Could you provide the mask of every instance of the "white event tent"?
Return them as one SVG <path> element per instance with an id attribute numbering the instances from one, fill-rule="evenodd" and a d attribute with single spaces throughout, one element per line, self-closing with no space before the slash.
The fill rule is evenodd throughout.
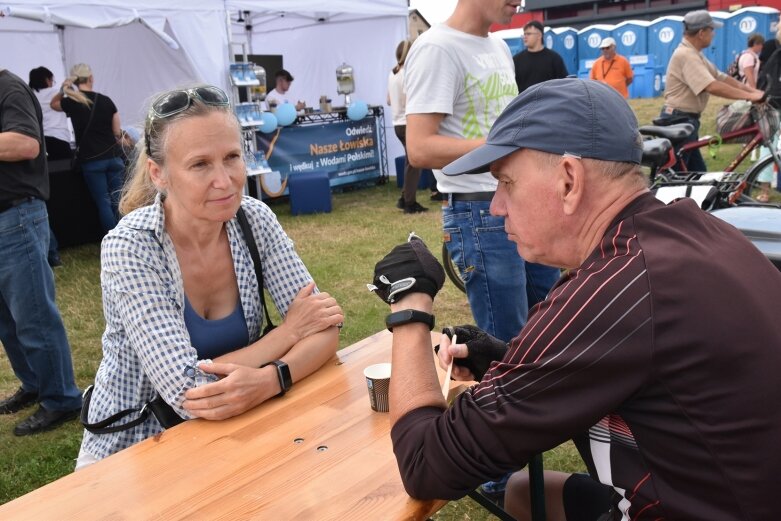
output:
<path id="1" fill-rule="evenodd" d="M 218 0 L 169 0 L 165 3 L 154 0 L 134 0 L 132 6 L 125 0 L 19 0 L 6 4 L 0 0 L 0 9 L 6 16 L 0 18 L 0 67 L 8 69 L 26 80 L 30 69 L 43 65 L 54 72 L 56 81 L 61 81 L 70 67 L 77 63 L 87 63 L 92 67 L 95 79 L 95 89 L 110 96 L 118 107 L 123 123 L 136 124 L 143 121 L 143 109 L 146 99 L 155 92 L 178 85 L 200 81 L 227 87 L 228 40 L 225 19 L 224 1 Z"/>
<path id="2" fill-rule="evenodd" d="M 352 97 L 373 104 L 385 104 L 388 73 L 395 62 L 394 53 L 397 43 L 407 37 L 408 9 L 405 0 L 333 0 L 325 3 L 319 0 L 149 0 L 16 0 L 6 3 L 0 1 L 0 54 L 0 67 L 10 70 L 26 80 L 30 69 L 42 65 L 52 70 L 57 81 L 61 81 L 70 67 L 77 63 L 88 63 L 93 69 L 96 90 L 110 96 L 117 105 L 124 124 L 141 124 L 146 100 L 157 91 L 199 81 L 229 88 L 228 67 L 231 55 L 241 53 L 241 46 L 229 45 L 229 25 L 232 41 L 246 43 L 249 54 L 282 54 L 285 67 L 296 76 L 296 92 L 315 108 L 321 94 L 328 95 L 336 106 L 343 103 L 336 93 L 336 67 L 345 62 L 355 69 L 356 92 Z M 392 131 L 388 133 L 390 158 L 401 153 Z M 244 23 L 237 23 L 238 11 L 247 11 L 252 30 L 247 32 Z M 389 114 L 385 124 L 390 128 Z"/>

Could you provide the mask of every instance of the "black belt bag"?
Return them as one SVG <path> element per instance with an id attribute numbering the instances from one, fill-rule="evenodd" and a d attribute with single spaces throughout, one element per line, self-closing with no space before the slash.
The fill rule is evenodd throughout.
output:
<path id="1" fill-rule="evenodd" d="M 144 422 L 151 412 L 163 428 L 167 429 L 185 421 L 158 395 L 141 407 L 126 409 L 95 423 L 89 423 L 88 415 L 93 387 L 91 384 L 84 392 L 80 420 L 85 429 L 94 434 L 105 434 L 118 432 L 130 429 Z M 138 414 L 136 418 L 128 422 L 118 425 L 112 425 L 120 420 L 134 413 Z"/>

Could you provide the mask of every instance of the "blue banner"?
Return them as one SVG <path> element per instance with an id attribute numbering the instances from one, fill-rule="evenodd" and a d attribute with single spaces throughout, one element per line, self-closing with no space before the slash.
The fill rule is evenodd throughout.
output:
<path id="1" fill-rule="evenodd" d="M 310 125 L 281 127 L 269 134 L 257 133 L 257 147 L 267 158 L 271 173 L 261 174 L 261 185 L 266 195 L 272 197 L 286 195 L 287 176 L 308 172 L 328 172 L 331 187 L 366 181 L 380 177 L 381 169 L 380 145 L 374 116 L 369 116 L 359 121 L 338 121 Z"/>

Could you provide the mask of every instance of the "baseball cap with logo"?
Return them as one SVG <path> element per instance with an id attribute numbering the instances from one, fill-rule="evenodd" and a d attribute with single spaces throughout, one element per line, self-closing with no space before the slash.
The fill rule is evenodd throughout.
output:
<path id="1" fill-rule="evenodd" d="M 723 27 L 723 22 L 713 19 L 709 12 L 706 10 L 698 10 L 687 13 L 684 17 L 684 25 L 686 30 L 691 30 L 693 31 L 707 28 L 709 27 L 713 29 Z"/>
<path id="2" fill-rule="evenodd" d="M 616 41 L 611 37 L 605 37 L 601 42 L 599 48 L 602 49 L 607 48 L 611 46 L 615 46 L 616 45 Z"/>
<path id="3" fill-rule="evenodd" d="M 486 139 L 486 143 L 444 167 L 442 172 L 449 176 L 487 172 L 491 163 L 524 148 L 560 155 L 567 153 L 591 159 L 639 164 L 642 156 L 642 141 L 638 130 L 636 117 L 624 98 L 615 89 L 598 81 L 567 78 L 547 81 L 528 88 L 508 105 L 494 123 Z"/>

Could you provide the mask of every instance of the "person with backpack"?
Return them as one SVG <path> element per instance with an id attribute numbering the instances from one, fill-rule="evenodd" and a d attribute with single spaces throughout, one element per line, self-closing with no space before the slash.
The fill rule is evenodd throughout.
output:
<path id="1" fill-rule="evenodd" d="M 760 64 L 759 56 L 765 41 L 764 37 L 760 34 L 754 33 L 748 37 L 747 45 L 747 49 L 742 52 L 737 59 L 738 71 L 738 80 L 753 88 L 757 88 L 757 83 Z"/>

